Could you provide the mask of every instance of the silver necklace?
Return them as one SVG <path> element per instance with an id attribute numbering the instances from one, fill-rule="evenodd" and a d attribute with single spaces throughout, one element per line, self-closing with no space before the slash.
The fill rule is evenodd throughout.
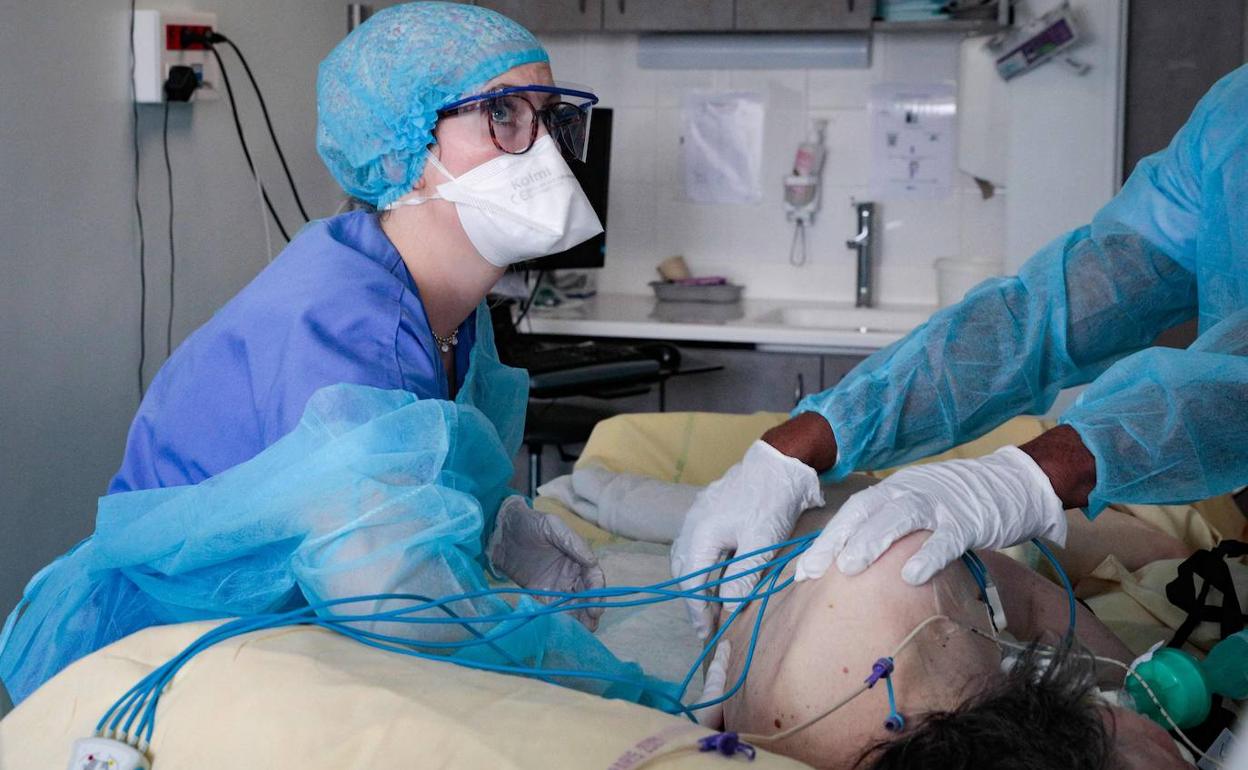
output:
<path id="1" fill-rule="evenodd" d="M 439 346 L 442 353 L 446 353 L 450 352 L 451 348 L 458 344 L 458 331 L 456 328 L 448 337 L 443 337 L 439 335 L 431 330 L 432 335 Z"/>

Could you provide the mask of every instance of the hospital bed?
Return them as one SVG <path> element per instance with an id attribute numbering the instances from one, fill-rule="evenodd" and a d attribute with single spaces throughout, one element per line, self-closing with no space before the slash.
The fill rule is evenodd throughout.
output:
<path id="1" fill-rule="evenodd" d="M 676 483 L 704 485 L 716 479 L 743 455 L 750 443 L 768 429 L 788 418 L 787 414 L 763 413 L 745 416 L 692 413 L 622 415 L 599 423 L 576 465 L 596 465 L 618 473 L 634 473 Z M 1170 604 L 1163 587 L 1174 578 L 1180 559 L 1161 559 L 1131 573 L 1112 554 L 1096 567 L 1081 587 L 1080 597 L 1138 655 L 1160 640 L 1168 639 L 1187 614 Z M 1248 521 L 1229 494 L 1191 504 L 1111 506 L 1196 549 L 1208 549 L 1225 538 L 1248 540 Z M 921 461 L 925 463 L 984 456 L 1003 446 L 1023 444 L 1056 424 L 1027 416 L 1013 419 L 983 437 Z M 562 515 L 600 551 L 622 546 L 622 539 L 582 520 L 554 499 L 538 497 L 536 507 Z M 1192 646 L 1205 651 L 1218 640 L 1216 624 L 1203 624 L 1191 635 Z M 1048 569 L 1031 546 L 1006 549 L 1009 555 L 1046 574 Z M 884 479 L 898 469 L 889 469 L 865 474 Z M 1247 585 L 1240 587 L 1240 596 L 1248 595 Z"/>
<path id="2" fill-rule="evenodd" d="M 398 656 L 368 648 L 325 630 L 301 628 L 264 631 L 229 640 L 194 658 L 164 695 L 152 749 L 157 770 L 216 767 L 317 768 L 626 768 L 628 756 L 710 733 L 676 716 L 535 681 Z M 0 769 L 64 768 L 72 741 L 90 734 L 97 719 L 121 693 L 212 625 L 199 623 L 146 629 L 72 665 L 0 721 Z M 740 416 L 672 413 L 619 416 L 599 424 L 578 462 L 685 484 L 708 484 L 737 460 L 754 439 L 786 417 L 778 413 Z M 1178 563 L 1160 562 L 1130 574 L 1110 556 L 1095 571 L 1097 589 L 1086 598 L 1095 612 L 1137 652 L 1168 636 L 1184 617 L 1163 595 Z M 652 675 L 677 679 L 700 648 L 678 601 L 639 610 L 608 610 L 597 634 L 618 656 L 639 661 Z M 667 577 L 667 546 L 629 540 L 592 525 L 551 498 L 537 498 L 536 507 L 565 517 L 597 549 L 610 583 L 642 585 Z M 1192 506 L 1132 507 L 1130 513 L 1199 549 L 1225 537 L 1241 537 L 1244 519 L 1227 497 Z M 1024 442 L 1048 427 L 1039 420 L 1024 417 L 939 458 L 978 456 L 1005 444 Z M 659 759 L 646 767 L 725 767 L 723 757 L 688 753 Z M 802 767 L 800 763 L 760 751 L 756 768 Z M 1214 629 L 1199 628 L 1192 638 L 1197 647 L 1216 642 Z M 1013 555 L 1027 562 L 1031 557 L 1021 549 Z"/>

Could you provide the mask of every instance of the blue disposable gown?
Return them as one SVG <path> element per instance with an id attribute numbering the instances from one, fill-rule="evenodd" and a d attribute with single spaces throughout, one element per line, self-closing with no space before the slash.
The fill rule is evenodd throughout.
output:
<path id="1" fill-rule="evenodd" d="M 355 212 L 311 225 L 259 277 L 181 346 L 155 380 L 136 419 L 114 493 L 100 499 L 95 533 L 35 576 L 0 634 L 0 679 L 17 702 L 68 664 L 137 630 L 158 624 L 274 612 L 322 600 L 388 592 L 410 592 L 438 598 L 485 589 L 483 544 L 512 476 L 512 460 L 522 438 L 528 375 L 499 363 L 487 309 L 480 307 L 459 331 L 458 366 L 462 384 L 453 402 L 413 282 L 373 216 Z M 524 624 L 497 644 L 445 651 L 452 659 L 583 672 L 611 679 L 559 679 L 598 693 L 645 701 L 648 681 L 637 667 L 617 660 L 574 619 L 559 614 Z M 413 640 L 446 642 L 469 639 L 461 627 L 386 625 L 369 628 Z M 499 598 L 486 596 L 450 606 L 460 616 L 504 614 L 512 609 Z M 351 613 L 392 609 L 385 601 L 349 607 Z"/>
<path id="2" fill-rule="evenodd" d="M 501 597 L 487 593 L 481 543 L 508 488 L 515 445 L 505 445 L 490 412 L 512 414 L 528 380 L 488 366 L 489 321 L 479 319 L 478 344 L 465 384 L 455 401 L 419 398 L 410 392 L 347 384 L 325 387 L 313 395 L 295 429 L 252 458 L 198 484 L 119 493 L 101 498 L 95 534 L 35 576 L 0 637 L 0 678 L 17 702 L 73 661 L 144 627 L 177 622 L 278 612 L 325 600 L 398 592 L 451 600 L 448 607 L 459 618 L 506 615 L 513 610 Z M 648 679 L 636 665 L 619 661 L 573 617 L 563 614 L 477 625 L 477 631 L 499 637 L 485 646 L 459 626 L 364 622 L 355 629 L 398 637 L 427 652 L 470 665 L 522 667 L 549 671 L 551 679 L 602 695 L 661 705 L 670 699 L 673 686 Z M 412 602 L 377 599 L 338 607 L 338 614 L 357 615 L 401 609 Z M 523 613 L 539 607 L 531 598 L 519 597 L 515 609 Z M 446 617 L 441 611 L 426 611 L 421 617 Z"/>
<path id="3" fill-rule="evenodd" d="M 888 467 L 916 460 L 980 436 L 1015 415 L 1045 413 L 1062 388 L 1092 382 L 1060 420 L 1074 428 L 1095 457 L 1097 480 L 1087 512 L 1093 516 L 1110 503 L 1165 503 L 1202 499 L 1248 483 L 1248 207 L 1248 67 L 1239 68 L 1212 87 L 1166 149 L 1141 161 L 1117 196 L 1096 214 L 1091 224 L 1061 236 L 1030 258 L 1015 277 L 993 278 L 972 289 L 961 303 L 940 311 L 906 337 L 865 360 L 833 389 L 804 399 L 793 412 L 814 411 L 826 417 L 835 433 L 839 455 L 830 476 L 837 479 L 856 469 Z M 1158 332 L 1197 316 L 1199 337 L 1188 349 L 1150 348 Z"/>
<path id="4" fill-rule="evenodd" d="M 448 398 L 448 383 L 418 291 L 401 258 L 371 213 L 353 212 L 310 224 L 245 288 L 181 344 L 153 380 L 131 425 L 122 466 L 110 484 L 109 493 L 196 483 L 252 457 L 295 427 L 312 392 L 330 384 L 349 383 L 404 390 L 421 398 Z M 455 369 L 462 385 L 477 337 L 476 318 L 471 316 L 460 327 Z M 505 405 L 523 417 L 523 401 Z M 519 441 L 519 433 L 503 437 Z"/>

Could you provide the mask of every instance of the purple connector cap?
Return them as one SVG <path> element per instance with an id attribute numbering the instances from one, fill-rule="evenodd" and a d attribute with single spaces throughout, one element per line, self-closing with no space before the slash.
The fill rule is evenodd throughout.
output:
<path id="1" fill-rule="evenodd" d="M 881 679 L 891 676 L 894 670 L 894 663 L 891 657 L 879 658 L 873 665 L 871 674 L 864 681 L 870 689 Z"/>
<path id="2" fill-rule="evenodd" d="M 724 756 L 731 757 L 737 754 L 742 754 L 752 761 L 755 757 L 755 748 L 751 745 L 740 740 L 738 734 L 734 732 L 723 732 L 701 737 L 698 742 L 699 752 L 717 752 Z"/>

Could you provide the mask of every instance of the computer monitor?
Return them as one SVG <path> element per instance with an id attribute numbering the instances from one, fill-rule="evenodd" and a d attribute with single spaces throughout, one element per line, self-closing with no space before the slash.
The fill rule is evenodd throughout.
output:
<path id="1" fill-rule="evenodd" d="M 585 162 L 570 161 L 569 165 L 604 227 L 604 233 L 562 252 L 517 264 L 514 269 L 521 270 L 543 270 L 601 268 L 604 264 L 607 223 L 609 177 L 613 115 L 611 108 L 593 108 L 589 140 Z"/>

